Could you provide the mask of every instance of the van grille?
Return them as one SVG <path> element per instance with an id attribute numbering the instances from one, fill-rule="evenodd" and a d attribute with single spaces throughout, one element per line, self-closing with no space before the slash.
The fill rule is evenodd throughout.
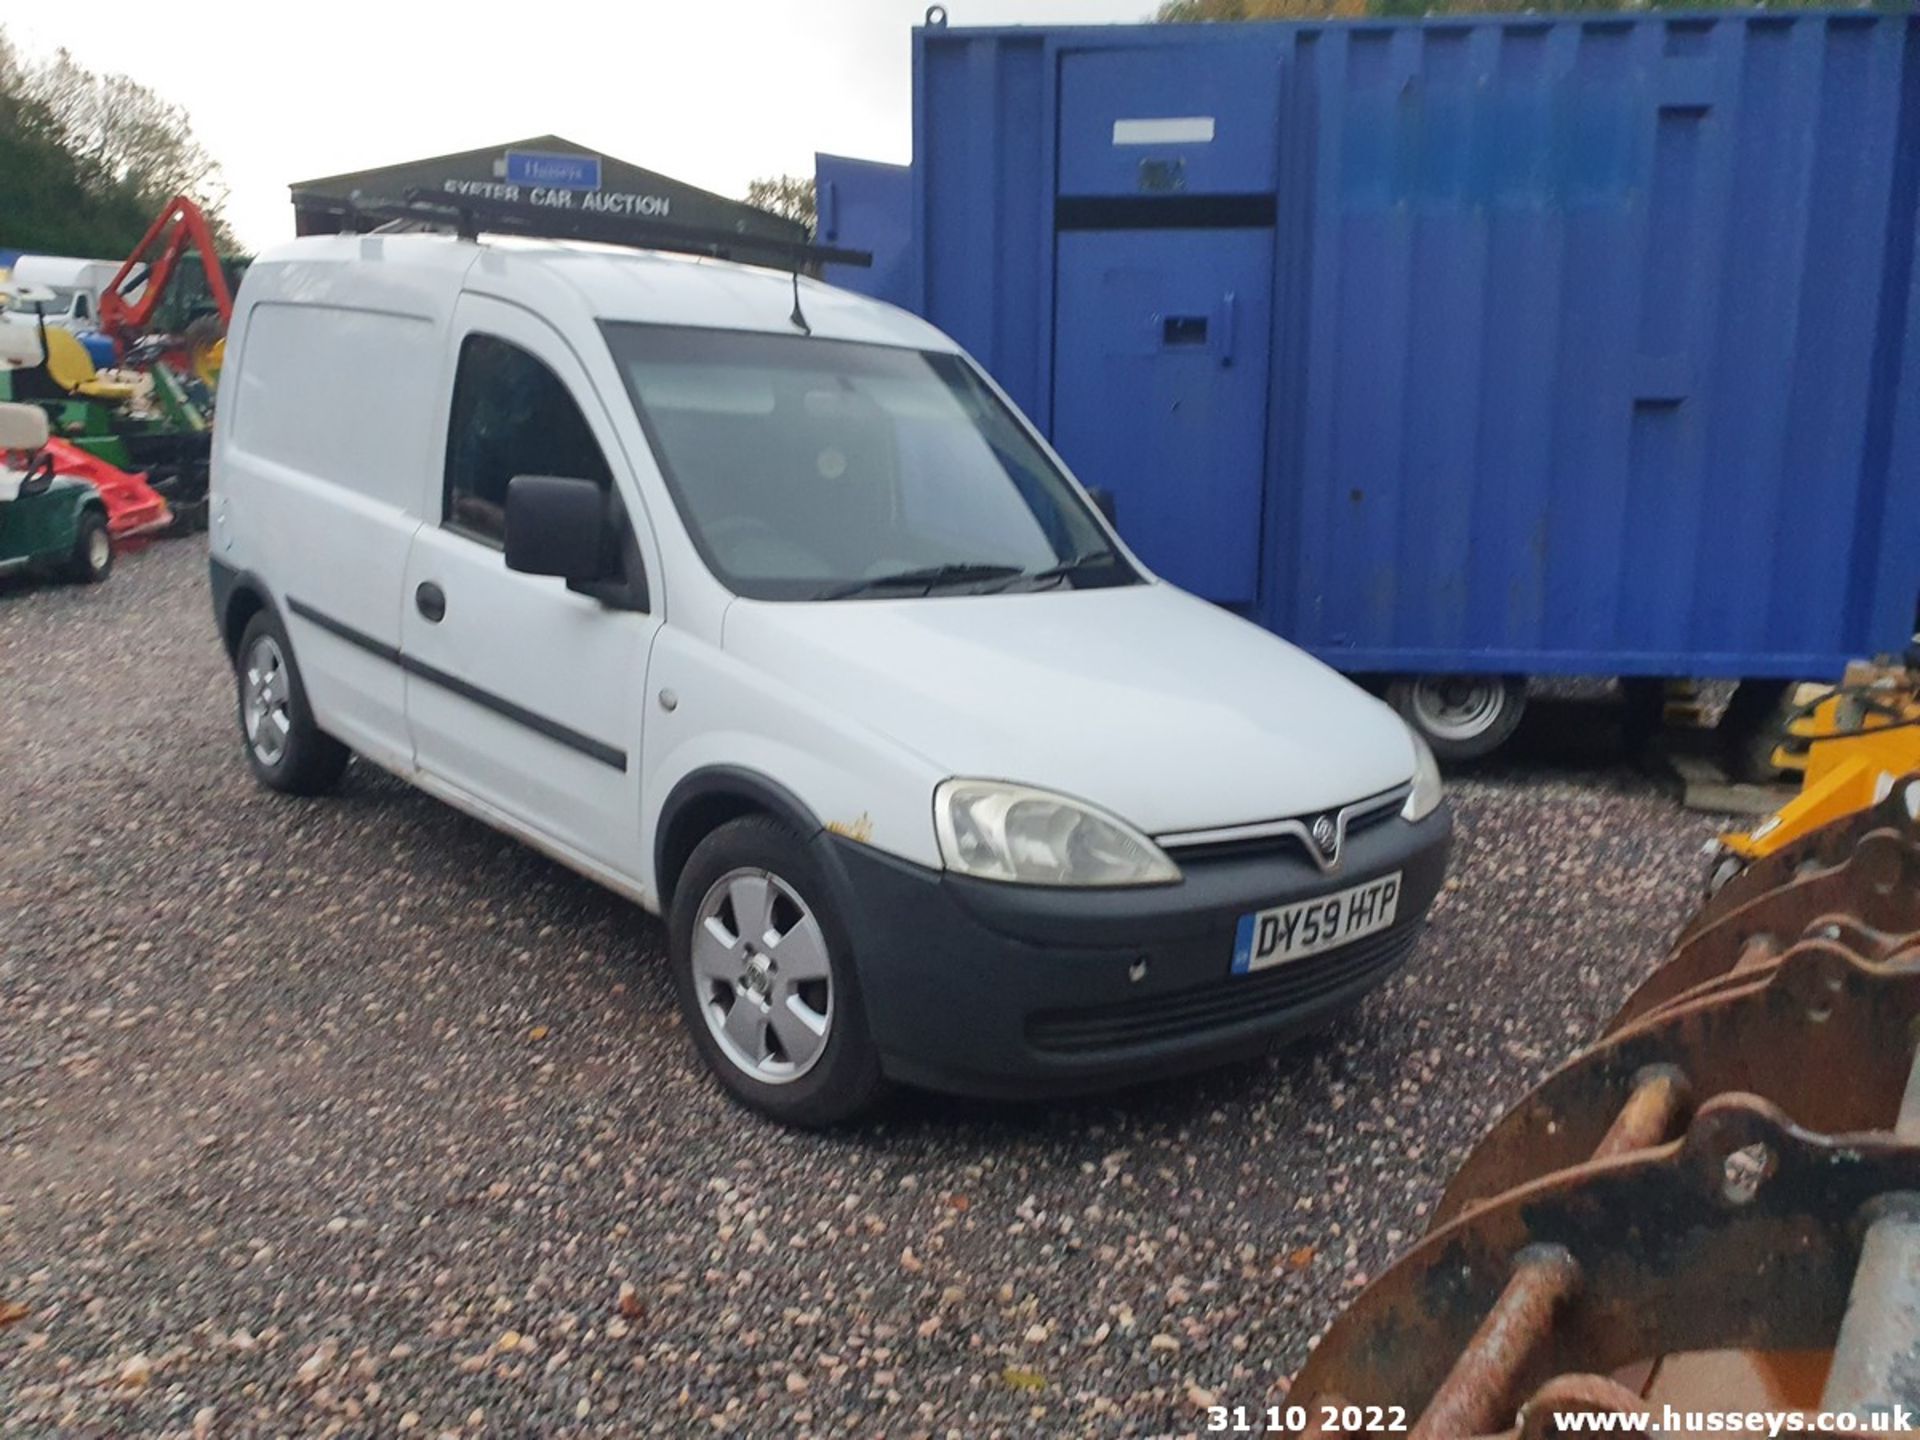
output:
<path id="1" fill-rule="evenodd" d="M 1172 837 L 1161 841 L 1168 855 L 1183 867 L 1192 863 L 1213 860 L 1283 857 L 1315 860 L 1307 841 L 1296 834 L 1279 833 L 1182 845 Z M 1346 825 L 1345 838 L 1349 843 L 1357 836 L 1398 816 L 1403 805 L 1405 788 L 1386 796 L 1371 808 L 1351 814 Z"/>
<path id="2" fill-rule="evenodd" d="M 1027 1019 L 1027 1040 L 1037 1049 L 1063 1053 L 1088 1053 L 1193 1035 L 1301 1008 L 1349 986 L 1381 981 L 1405 960 L 1421 929 L 1416 922 L 1401 925 L 1336 950 L 1248 976 L 1234 977 L 1184 991 L 1095 1007 L 1037 1012 Z"/>

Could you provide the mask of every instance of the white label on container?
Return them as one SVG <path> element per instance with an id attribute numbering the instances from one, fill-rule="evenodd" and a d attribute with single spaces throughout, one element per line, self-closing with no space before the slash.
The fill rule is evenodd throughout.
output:
<path id="1" fill-rule="evenodd" d="M 1112 142 L 1115 146 L 1193 143 L 1211 143 L 1215 135 L 1215 120 L 1213 116 L 1127 118 L 1114 120 Z"/>

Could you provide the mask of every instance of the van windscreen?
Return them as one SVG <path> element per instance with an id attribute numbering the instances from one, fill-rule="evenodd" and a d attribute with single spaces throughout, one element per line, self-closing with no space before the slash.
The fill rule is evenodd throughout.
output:
<path id="1" fill-rule="evenodd" d="M 1110 547 L 1104 530 L 1066 478 L 967 362 L 959 356 L 809 337 L 608 323 L 608 339 L 680 513 L 709 567 L 734 593 L 762 600 L 835 599 L 1132 583 L 1139 577 Z"/>

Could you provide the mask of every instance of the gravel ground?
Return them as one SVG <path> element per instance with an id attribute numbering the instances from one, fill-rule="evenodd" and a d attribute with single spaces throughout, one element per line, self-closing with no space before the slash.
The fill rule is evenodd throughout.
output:
<path id="1" fill-rule="evenodd" d="M 1202 1402 L 1269 1404 L 1336 1310 L 1412 1236 L 1467 1143 L 1600 1022 L 1648 969 L 1688 908 L 1709 820 L 1685 814 L 1598 746 L 1535 729 L 1514 763 L 1456 786 L 1456 874 L 1407 973 L 1321 1037 L 1261 1063 L 1093 1102 L 1004 1108 L 907 1095 L 867 1129 L 826 1137 L 782 1132 L 720 1099 L 678 1031 L 656 923 L 584 880 L 362 765 L 330 801 L 291 802 L 255 787 L 237 754 L 227 675 L 210 626 L 201 546 L 177 540 L 128 557 L 105 588 L 5 587 L 0 602 L 0 1435 L 105 1435 L 1078 1435 L 1190 1433 Z"/>

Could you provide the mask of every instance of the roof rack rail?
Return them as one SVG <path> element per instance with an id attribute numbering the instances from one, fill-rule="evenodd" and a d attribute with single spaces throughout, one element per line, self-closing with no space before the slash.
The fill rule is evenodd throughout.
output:
<path id="1" fill-rule="evenodd" d="M 436 228 L 452 228 L 462 239 L 477 239 L 482 233 L 549 239 L 569 239 L 761 264 L 778 263 L 795 270 L 809 263 L 832 263 L 863 267 L 872 265 L 872 252 L 792 241 L 722 229 L 561 210 L 551 207 L 443 194 L 416 188 L 408 190 L 405 203 L 360 199 L 358 192 L 346 198 L 315 203 L 311 208 L 328 210 L 345 218 L 350 229 L 363 232 L 381 223 L 411 222 Z"/>

